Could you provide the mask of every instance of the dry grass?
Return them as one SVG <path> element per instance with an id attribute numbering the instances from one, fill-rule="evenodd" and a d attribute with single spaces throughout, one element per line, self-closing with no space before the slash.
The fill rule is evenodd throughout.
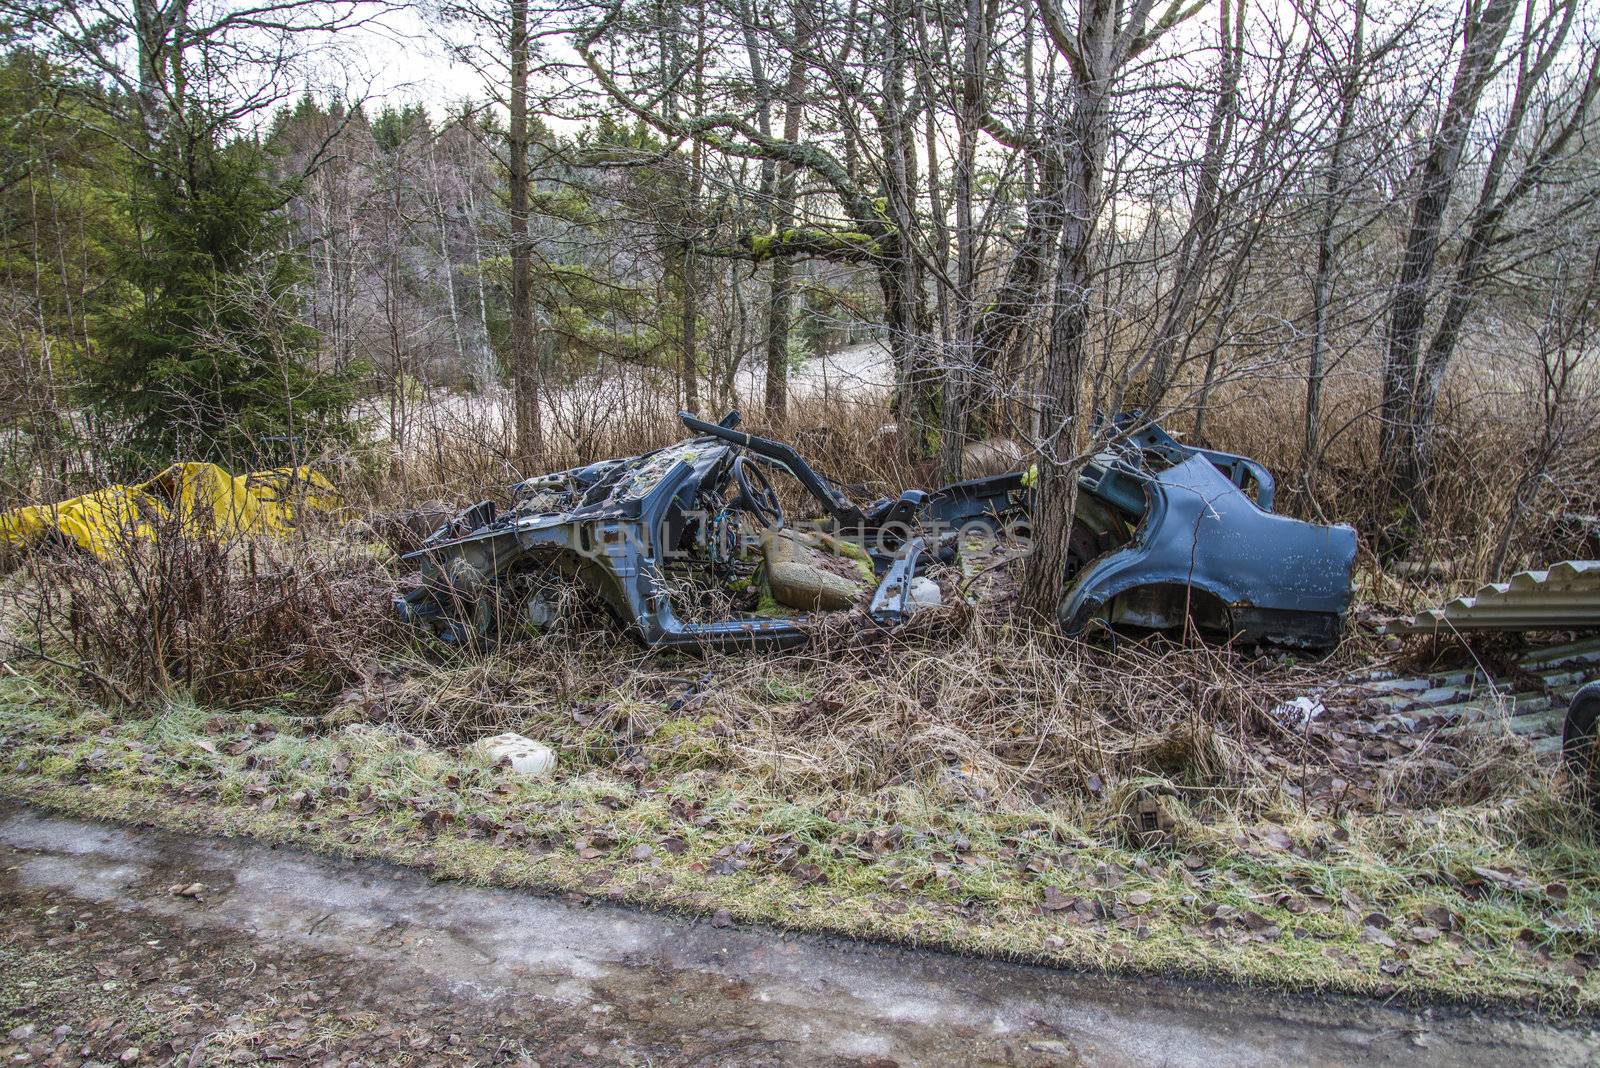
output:
<path id="1" fill-rule="evenodd" d="M 1600 1004 L 1594 914 L 1600 903 L 1595 840 L 1559 820 L 1558 794 L 1526 791 L 1507 803 L 1448 809 L 1426 819 L 1392 814 L 1349 817 L 1286 813 L 1276 822 L 1178 807 L 1164 838 L 1133 837 L 1125 815 L 1150 782 L 1128 779 L 1096 806 L 994 802 L 905 784 L 873 790 L 778 790 L 746 774 L 657 765 L 641 774 L 567 765 L 554 783 L 526 779 L 394 729 L 355 724 L 339 730 L 283 714 L 226 715 L 180 703 L 134 719 L 117 718 L 12 678 L 0 682 L 0 793 L 82 814 L 152 823 L 177 830 L 237 834 L 417 865 L 442 877 L 588 894 L 660 908 L 705 912 L 724 907 L 737 919 L 1096 969 L 1226 977 L 1257 983 L 1588 1012 Z"/>
<path id="2" fill-rule="evenodd" d="M 1111 943 L 1127 965 L 1375 991 L 1401 985 L 1479 998 L 1501 990 L 1594 1006 L 1593 937 L 1576 935 L 1600 900 L 1593 826 L 1565 779 L 1511 736 L 1422 737 L 1395 758 L 1369 762 L 1337 733 L 1279 717 L 1279 704 L 1365 661 L 1373 640 L 1357 634 L 1326 661 L 1168 640 L 1086 646 L 1027 628 L 1002 608 L 929 610 L 893 634 L 835 620 L 805 652 L 759 656 L 646 654 L 596 617 L 571 617 L 553 633 L 454 652 L 412 636 L 384 616 L 397 569 L 380 517 L 435 497 L 458 503 L 496 494 L 519 475 L 661 446 L 682 436 L 666 401 L 633 396 L 619 416 L 553 426 L 549 453 L 525 467 L 509 462 L 502 432 L 485 421 L 422 437 L 404 461 L 342 476 L 350 524 L 303 530 L 285 544 L 161 541 L 110 562 L 44 553 L 22 560 L 5 581 L 11 679 L 0 699 L 0 781 L 61 805 L 86 781 L 101 802 L 135 814 L 174 796 L 210 825 L 309 836 L 313 844 L 410 858 L 421 827 L 425 861 L 448 873 L 572 889 L 597 885 L 570 841 L 601 842 L 602 864 L 626 865 L 633 845 L 652 844 L 675 885 L 624 872 L 624 898 L 684 908 L 731 906 L 740 917 L 1078 963 L 1100 960 Z M 1442 484 L 1428 544 L 1449 550 L 1456 565 L 1442 580 L 1395 582 L 1364 562 L 1360 599 L 1404 604 L 1472 579 L 1506 495 L 1485 457 L 1518 455 L 1515 419 L 1451 423 L 1449 448 L 1479 458 Z M 775 428 L 863 498 L 928 483 L 931 473 L 897 455 L 882 430 L 889 413 L 871 397 L 822 407 L 798 403 L 791 425 Z M 1284 508 L 1307 517 L 1373 523 L 1367 427 L 1338 439 L 1313 487 L 1285 482 Z M 557 784 L 508 790 L 467 756 L 468 742 L 509 728 L 544 739 L 561 753 Z M 1210 442 L 1294 471 L 1294 427 L 1255 398 L 1213 412 Z M 1377 908 L 1413 923 L 1442 900 L 1462 929 L 1405 957 L 1363 939 L 1363 915 Z M 1302 899 L 1323 910 L 1295 940 L 1263 943 L 1253 915 L 1290 930 Z M 1562 555 L 1557 524 L 1528 522 L 1517 552 Z M 525 827 L 539 813 L 534 856 L 483 827 Z M 1152 903 L 1131 909 L 1101 878 L 1110 867 Z M 1075 896 L 1072 924 L 1040 901 L 1044 886 Z M 751 867 L 720 883 L 713 874 L 754 842 Z M 1536 886 L 1502 897 L 1489 868 Z M 1463 973 L 1455 953 L 1480 954 L 1494 969 Z M 1136 816 L 1154 800 L 1159 831 L 1146 835 Z"/>
<path id="3" fill-rule="evenodd" d="M 1121 784 L 1142 780 L 1193 810 L 1261 812 L 1317 793 L 1323 753 L 1271 713 L 1277 705 L 1360 660 L 1368 640 L 1355 635 L 1341 654 L 1314 666 L 1287 657 L 1163 642 L 1097 648 L 1030 631 L 1003 609 L 928 612 L 892 637 L 843 619 L 821 628 L 810 651 L 782 656 L 673 659 L 638 652 L 597 616 L 572 617 L 557 634 L 454 654 L 420 642 L 385 619 L 396 545 L 385 544 L 383 516 L 435 497 L 461 502 L 495 495 L 519 475 L 654 448 L 682 437 L 670 400 L 645 380 L 616 395 L 612 411 L 553 408 L 547 454 L 522 469 L 509 462 L 499 411 L 444 404 L 412 415 L 409 451 L 379 471 L 345 473 L 346 515 L 361 521 L 308 529 L 282 545 L 161 539 L 108 561 L 49 552 L 28 558 L 8 584 L 12 647 L 74 667 L 90 698 L 133 704 L 177 693 L 231 708 L 265 703 L 350 721 L 393 723 L 447 746 L 508 728 L 550 739 L 594 769 L 685 765 L 756 777 L 776 788 L 872 791 L 905 783 L 987 801 L 1104 800 Z M 1370 521 L 1373 481 L 1361 473 L 1372 430 L 1361 425 L 1334 440 L 1316 483 L 1295 482 L 1296 428 L 1276 414 L 1269 387 L 1221 401 L 1208 420 L 1210 443 L 1254 455 L 1284 474 L 1284 508 L 1314 518 Z M 933 473 L 901 457 L 883 427 L 892 416 L 880 397 L 799 399 L 786 426 L 746 425 L 795 441 L 824 469 L 864 498 L 928 482 Z M 1489 756 L 1412 754 L 1412 766 L 1389 769 L 1375 800 L 1431 805 L 1496 792 L 1479 764 L 1515 769 L 1519 760 L 1507 742 Z M 1448 464 L 1431 544 L 1451 545 L 1486 525 L 1473 519 L 1498 507 L 1490 471 Z M 1515 453 L 1506 440 L 1520 425 L 1508 409 L 1503 418 L 1451 421 L 1443 438 L 1453 450 L 1480 457 Z M 1369 565 L 1364 572 L 1364 600 L 1407 601 L 1438 594 L 1440 583 L 1394 583 Z M 1358 394 L 1334 390 L 1329 403 L 1334 413 L 1359 406 Z M 1551 532 L 1530 521 L 1522 551 L 1531 553 Z"/>
<path id="4" fill-rule="evenodd" d="M 152 539 L 130 538 L 105 558 L 51 545 L 24 557 L 3 587 L 6 660 L 41 662 L 63 670 L 89 698 L 135 707 L 180 691 L 206 703 L 232 708 L 267 701 L 320 709 L 371 661 L 389 621 L 388 575 L 368 546 L 315 536 L 308 528 L 287 544 L 265 537 L 190 538 L 171 523 Z"/>

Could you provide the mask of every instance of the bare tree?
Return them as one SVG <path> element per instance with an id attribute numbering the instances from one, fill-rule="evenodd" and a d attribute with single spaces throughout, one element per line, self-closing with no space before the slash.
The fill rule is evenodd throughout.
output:
<path id="1" fill-rule="evenodd" d="M 1198 186 L 1188 222 L 1176 252 L 1176 275 L 1160 330 L 1152 338 L 1141 361 L 1148 368 L 1140 405 L 1148 410 L 1159 407 L 1171 386 L 1175 353 L 1186 325 L 1194 309 L 1208 265 L 1215 255 L 1222 213 L 1221 184 L 1224 162 L 1232 152 L 1237 116 L 1238 83 L 1243 49 L 1245 4 L 1241 0 L 1235 12 L 1229 0 L 1220 0 L 1218 7 L 1218 49 L 1220 58 L 1217 88 L 1198 169 Z"/>
<path id="2" fill-rule="evenodd" d="M 1347 186 L 1346 165 L 1365 69 L 1367 0 L 1354 0 L 1347 53 L 1342 63 L 1337 63 L 1337 116 L 1328 152 L 1317 238 L 1317 262 L 1312 291 L 1312 322 L 1306 381 L 1301 472 L 1307 483 L 1313 478 L 1320 448 L 1321 398 L 1326 369 L 1326 353 L 1332 308 L 1341 203 Z"/>
<path id="3" fill-rule="evenodd" d="M 1416 384 L 1418 358 L 1445 213 L 1457 179 L 1463 152 L 1484 90 L 1493 76 L 1497 55 L 1520 0 L 1487 0 L 1468 6 L 1461 28 L 1462 48 L 1449 98 L 1412 177 L 1411 222 L 1401 255 L 1390 320 L 1383 377 L 1380 436 L 1381 464 L 1395 481 L 1395 492 L 1401 500 L 1409 497 L 1407 470 L 1412 466 L 1404 458 Z"/>
<path id="4" fill-rule="evenodd" d="M 1577 263 L 1577 278 L 1568 278 L 1575 247 L 1569 245 L 1565 253 L 1558 255 L 1548 287 L 1550 294 L 1535 333 L 1537 348 L 1537 378 L 1538 432 L 1529 456 L 1515 483 L 1489 568 L 1490 575 L 1504 575 L 1514 535 L 1543 487 L 1557 484 L 1563 461 L 1570 455 L 1593 456 L 1600 429 L 1600 395 L 1590 366 L 1591 352 L 1600 322 L 1595 310 L 1600 302 L 1600 246 L 1591 247 L 1586 261 Z"/>
<path id="5" fill-rule="evenodd" d="M 1039 11 L 1050 40 L 1067 64 L 1071 81 L 1066 113 L 1056 136 L 1062 139 L 1060 185 L 1063 225 L 1059 241 L 1049 338 L 1044 357 L 1039 396 L 1038 471 L 1032 520 L 1033 543 L 1026 565 L 1021 596 L 1023 605 L 1037 615 L 1054 619 L 1063 599 L 1078 481 L 1089 438 L 1083 392 L 1086 350 L 1089 341 L 1093 237 L 1102 208 L 1103 174 L 1111 134 L 1112 96 L 1128 62 L 1152 46 L 1163 34 L 1198 11 L 1202 5 L 1174 0 L 1157 19 L 1150 19 L 1155 0 L 1135 0 L 1125 9 L 1109 0 L 1085 0 L 1073 21 L 1055 0 L 1040 0 Z"/>
<path id="6" fill-rule="evenodd" d="M 1576 71 L 1565 86 L 1551 86 L 1552 72 L 1568 51 L 1568 38 L 1579 4 L 1567 0 L 1538 15 L 1532 3 L 1526 8 L 1524 30 L 1514 58 L 1516 70 L 1511 99 L 1483 167 L 1479 193 L 1467 217 L 1466 232 L 1447 286 L 1445 303 L 1421 363 L 1412 410 L 1404 432 L 1401 492 L 1411 495 L 1421 515 L 1426 515 L 1436 407 L 1442 385 L 1468 315 L 1498 265 L 1530 252 L 1530 244 L 1553 239 L 1557 245 L 1570 240 L 1571 230 L 1563 223 L 1600 195 L 1599 174 L 1565 174 L 1563 164 L 1586 151 L 1588 136 L 1600 123 L 1595 107 L 1600 88 L 1600 47 L 1589 41 L 1576 50 Z M 1551 183 L 1564 188 L 1554 202 L 1519 220 L 1516 215 L 1532 193 Z M 1543 31 L 1535 19 L 1548 20 Z"/>

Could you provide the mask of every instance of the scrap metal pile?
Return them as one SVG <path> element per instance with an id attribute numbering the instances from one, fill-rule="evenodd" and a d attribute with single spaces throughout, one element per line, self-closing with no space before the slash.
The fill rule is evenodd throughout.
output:
<path id="1" fill-rule="evenodd" d="M 1004 474 L 858 504 L 787 444 L 741 432 L 737 412 L 716 423 L 679 413 L 690 437 L 665 449 L 527 479 L 511 488 L 509 509 L 485 500 L 444 525 L 405 559 L 418 567 L 396 611 L 451 642 L 469 641 L 508 626 L 543 626 L 555 618 L 561 590 L 574 584 L 598 598 L 637 640 L 652 647 L 787 647 L 806 643 L 818 615 L 854 611 L 865 626 L 896 624 L 940 595 L 926 574 L 935 563 L 958 567 L 973 543 L 995 544 L 1030 537 L 1031 481 L 1025 473 Z M 1084 468 L 1059 623 L 1071 635 L 1095 625 L 1163 629 L 1193 624 L 1219 637 L 1323 649 L 1337 643 L 1350 599 L 1356 536 L 1352 528 L 1308 523 L 1273 513 L 1274 480 L 1260 464 L 1243 457 L 1181 445 L 1156 424 L 1129 413 L 1114 420 L 1111 445 Z"/>

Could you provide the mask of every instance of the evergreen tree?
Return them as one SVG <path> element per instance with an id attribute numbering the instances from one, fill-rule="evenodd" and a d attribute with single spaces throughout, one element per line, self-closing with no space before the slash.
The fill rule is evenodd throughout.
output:
<path id="1" fill-rule="evenodd" d="M 181 167 L 143 168 L 130 204 L 137 238 L 120 249 L 115 259 L 128 298 L 99 318 L 96 349 L 84 366 L 83 394 L 105 429 L 119 433 L 128 465 L 147 468 L 173 459 L 210 459 L 238 466 L 299 458 L 352 431 L 347 415 L 359 369 L 330 374 L 314 367 L 317 335 L 302 319 L 296 288 L 303 278 L 303 265 L 287 247 L 287 221 L 282 209 L 293 189 L 272 179 L 265 152 L 253 141 L 238 139 L 225 144 L 188 147 Z"/>

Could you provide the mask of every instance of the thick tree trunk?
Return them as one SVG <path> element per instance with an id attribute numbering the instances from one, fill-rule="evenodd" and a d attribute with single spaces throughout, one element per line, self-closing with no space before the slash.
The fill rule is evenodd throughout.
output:
<path id="1" fill-rule="evenodd" d="M 1074 25 L 1054 0 L 1039 0 L 1040 20 L 1073 75 L 1068 117 L 1061 132 L 1063 213 L 1050 333 L 1041 380 L 1032 548 L 1026 562 L 1020 598 L 1023 608 L 1046 620 L 1058 619 L 1065 587 L 1070 538 L 1078 491 L 1077 478 L 1091 446 L 1084 399 L 1094 265 L 1092 246 L 1103 198 L 1103 171 L 1111 134 L 1110 97 L 1120 70 L 1139 50 L 1184 17 L 1176 4 L 1156 28 L 1148 23 L 1153 0 L 1081 0 Z"/>
<path id="2" fill-rule="evenodd" d="M 1088 436 L 1082 406 L 1092 280 L 1091 247 L 1102 198 L 1102 172 L 1109 135 L 1107 103 L 1113 26 L 1108 3 L 1091 3 L 1080 31 L 1087 70 L 1075 88 L 1065 182 L 1065 220 L 1059 248 L 1050 332 L 1041 383 L 1038 467 L 1032 523 L 1033 541 L 1024 574 L 1021 595 L 1022 606 L 1041 618 L 1055 620 L 1063 600 L 1070 535 L 1076 505 L 1079 471 Z"/>
<path id="3" fill-rule="evenodd" d="M 880 241 L 879 284 L 884 300 L 891 358 L 895 371 L 895 410 L 901 447 L 910 458 L 925 459 L 937 453 L 939 384 L 928 363 L 927 327 L 919 264 L 913 244 L 917 230 L 917 191 L 915 135 L 907 110 L 906 85 L 908 41 L 906 33 L 885 33 L 883 100 L 879 133 L 885 169 L 885 198 L 881 214 L 887 216 L 887 231 Z M 913 15 L 909 0 L 897 0 L 890 18 L 895 26 L 908 26 Z M 871 217 L 871 207 L 861 213 L 862 218 Z"/>
<path id="4" fill-rule="evenodd" d="M 1025 571 L 1021 594 L 1022 605 L 1043 620 L 1055 621 L 1064 596 L 1071 527 L 1075 517 L 1079 466 L 1075 461 L 1084 449 L 1087 437 L 1081 408 L 1088 321 L 1087 259 L 1075 240 L 1063 241 L 1055 291 L 1055 304 L 1042 381 L 1042 425 L 1050 435 L 1048 455 L 1041 451 L 1031 521 L 1033 540 Z"/>
<path id="5" fill-rule="evenodd" d="M 174 37 L 181 34 L 188 21 L 189 0 L 134 0 L 133 7 L 138 75 L 136 96 L 145 155 L 144 163 L 154 177 L 161 169 L 161 151 L 167 145 L 169 129 L 174 120 L 182 117 L 183 96 L 179 55 L 184 45 Z"/>

